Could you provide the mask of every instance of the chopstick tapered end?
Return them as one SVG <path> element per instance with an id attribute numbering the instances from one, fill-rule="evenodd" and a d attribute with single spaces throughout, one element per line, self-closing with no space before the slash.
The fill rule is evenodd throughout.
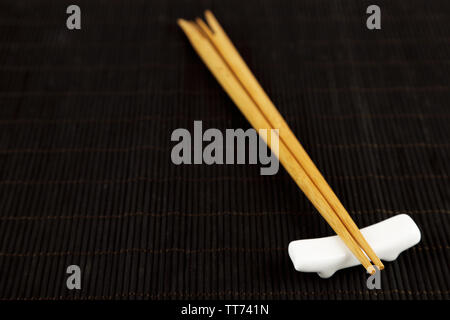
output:
<path id="1" fill-rule="evenodd" d="M 187 30 L 185 29 L 189 26 L 189 22 L 187 20 L 180 18 L 178 20 L 177 18 L 177 23 L 183 30 Z"/>
<path id="2" fill-rule="evenodd" d="M 367 272 L 372 275 L 376 273 L 376 269 L 371 265 L 370 266 L 366 268 Z"/>
<path id="3" fill-rule="evenodd" d="M 215 33 L 224 33 L 224 32 L 218 21 L 210 10 L 206 10 L 205 13 L 205 18 L 211 30 Z"/>
<path id="4" fill-rule="evenodd" d="M 211 39 L 213 38 L 213 32 L 207 24 L 200 18 L 196 18 L 195 20 L 197 24 L 204 33 Z"/>
<path id="5" fill-rule="evenodd" d="M 207 9 L 206 11 L 205 9 L 205 15 L 206 21 L 213 19 L 216 20 L 216 19 L 213 14 L 211 10 Z"/>
<path id="6" fill-rule="evenodd" d="M 200 31 L 202 31 L 201 30 L 198 25 L 191 21 L 180 18 L 180 19 L 177 20 L 177 23 L 181 28 L 190 41 L 191 43 L 198 42 L 198 40 L 204 36 Z"/>

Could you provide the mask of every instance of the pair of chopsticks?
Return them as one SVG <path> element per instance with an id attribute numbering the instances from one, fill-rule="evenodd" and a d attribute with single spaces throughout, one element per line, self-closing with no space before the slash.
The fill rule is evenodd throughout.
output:
<path id="1" fill-rule="evenodd" d="M 369 273 L 374 274 L 376 270 L 371 263 L 371 260 L 380 270 L 384 269 L 383 264 L 369 245 L 352 219 L 308 155 L 270 99 L 258 82 L 214 16 L 210 11 L 205 11 L 205 17 L 208 24 L 198 17 L 195 22 L 179 19 L 178 23 L 188 38 L 195 50 L 223 88 L 253 127 L 259 132 L 260 129 L 278 129 L 280 139 L 278 153 L 273 149 L 283 166 L 331 227 L 340 237 Z M 272 148 L 272 142 L 269 137 L 262 136 L 268 146 Z"/>

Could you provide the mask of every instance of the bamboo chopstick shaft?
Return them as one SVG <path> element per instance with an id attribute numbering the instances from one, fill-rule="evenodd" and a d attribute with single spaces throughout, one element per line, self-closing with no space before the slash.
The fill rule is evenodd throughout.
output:
<path id="1" fill-rule="evenodd" d="M 314 183 L 318 188 L 355 239 L 373 262 L 382 270 L 384 266 L 381 261 L 367 242 L 357 226 L 340 201 L 315 165 L 269 97 L 259 83 L 215 17 L 210 11 L 206 11 L 205 14 L 209 27 L 200 19 L 196 20 L 199 25 L 219 52 L 230 68 L 245 88 L 256 104 L 269 122 L 274 128 L 278 128 L 280 137 Z"/>
<path id="2" fill-rule="evenodd" d="M 270 130 L 272 127 L 261 113 L 255 103 L 245 90 L 219 54 L 208 39 L 202 34 L 196 25 L 190 22 L 180 19 L 178 23 L 185 33 L 196 51 L 212 73 L 233 101 L 238 107 L 250 123 L 256 130 L 263 129 Z M 325 219 L 332 228 L 341 238 L 366 269 L 371 273 L 375 271 L 368 258 L 360 249 L 358 245 L 320 192 L 312 182 L 308 176 L 282 141 L 279 141 L 279 150 L 277 154 L 280 161 L 297 184 Z M 268 146 L 272 148 L 272 140 L 266 139 Z M 272 149 L 275 153 L 277 149 Z"/>

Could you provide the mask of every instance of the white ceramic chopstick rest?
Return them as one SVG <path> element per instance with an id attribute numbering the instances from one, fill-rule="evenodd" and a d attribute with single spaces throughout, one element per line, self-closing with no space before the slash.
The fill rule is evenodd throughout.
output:
<path id="1" fill-rule="evenodd" d="M 344 242 L 336 235 L 322 238 L 298 240 L 290 242 L 288 249 L 289 255 L 297 271 L 306 272 L 317 272 L 320 277 L 325 278 L 329 278 L 337 271 L 341 269 L 359 265 L 360 263 L 346 246 Z M 410 216 L 406 214 L 400 214 L 362 229 L 361 232 L 367 241 L 381 260 L 390 261 L 395 260 L 401 252 L 417 244 L 421 238 L 420 230 Z"/>

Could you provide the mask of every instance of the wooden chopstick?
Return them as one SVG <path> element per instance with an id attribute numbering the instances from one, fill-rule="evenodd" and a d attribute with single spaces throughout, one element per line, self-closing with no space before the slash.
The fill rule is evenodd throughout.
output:
<path id="1" fill-rule="evenodd" d="M 257 80 L 225 32 L 213 14 L 209 10 L 205 12 L 205 17 L 208 25 L 203 22 L 200 18 L 196 19 L 197 24 L 200 26 L 244 87 L 248 93 L 253 99 L 273 128 L 278 128 L 280 137 L 292 153 L 304 170 L 314 183 L 342 221 L 356 241 L 380 270 L 384 269 L 384 266 L 374 251 L 368 243 L 351 217 L 302 146 L 284 119 Z"/>
<path id="2" fill-rule="evenodd" d="M 256 104 L 252 99 L 210 41 L 196 24 L 179 18 L 178 23 L 181 27 L 196 51 L 212 73 L 233 101 L 238 107 L 253 127 L 258 131 L 261 129 L 270 130 L 272 127 L 258 108 Z M 282 164 L 300 188 L 321 214 L 332 228 L 341 238 L 347 246 L 369 273 L 373 274 L 375 270 L 367 257 L 358 245 L 343 223 L 337 216 L 334 211 L 289 150 L 285 145 L 283 141 L 279 140 L 279 147 L 278 154 L 276 148 L 272 148 L 272 142 L 268 134 L 267 137 L 261 136 L 277 156 Z"/>

